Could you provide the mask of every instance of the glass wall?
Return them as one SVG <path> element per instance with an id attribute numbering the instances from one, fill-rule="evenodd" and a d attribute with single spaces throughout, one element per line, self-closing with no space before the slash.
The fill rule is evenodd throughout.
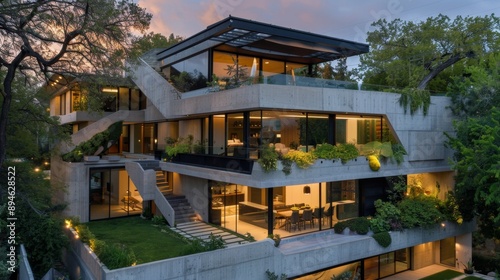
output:
<path id="1" fill-rule="evenodd" d="M 255 57 L 234 54 L 217 51 L 214 51 L 213 56 L 213 74 L 216 75 L 219 81 L 219 86 L 223 89 L 227 89 L 237 87 L 243 83 L 248 82 L 252 78 L 256 79 L 259 75 L 259 58 Z"/>
<path id="2" fill-rule="evenodd" d="M 335 138 L 338 143 L 352 143 L 361 145 L 373 141 L 381 141 L 379 142 L 393 141 L 394 137 L 387 126 L 387 122 L 380 116 L 343 115 L 336 115 L 336 133 Z"/>
<path id="3" fill-rule="evenodd" d="M 396 273 L 404 271 L 410 269 L 409 248 L 406 248 L 366 259 L 363 261 L 364 271 L 364 279 L 378 279 L 392 275 Z"/>
<path id="4" fill-rule="evenodd" d="M 178 90 L 182 92 L 186 92 L 198 89 L 207 87 L 208 77 L 208 52 L 202 53 L 182 61 L 172 65 L 166 70 L 166 76 L 170 79 L 172 83 Z"/>
<path id="5" fill-rule="evenodd" d="M 243 234 L 249 233 L 258 240 L 265 239 L 270 231 L 283 237 L 301 234 L 330 228 L 340 220 L 356 217 L 358 213 L 359 197 L 356 181 L 329 182 L 282 186 L 269 189 L 238 185 L 215 181 L 209 183 L 211 198 L 211 222 Z M 272 209 L 271 216 L 268 209 Z M 273 207 L 269 208 L 270 202 Z"/>
<path id="6" fill-rule="evenodd" d="M 112 218 L 140 214 L 142 211 L 142 198 L 124 168 L 96 168 L 90 170 L 89 187 L 90 220 L 94 220 Z"/>

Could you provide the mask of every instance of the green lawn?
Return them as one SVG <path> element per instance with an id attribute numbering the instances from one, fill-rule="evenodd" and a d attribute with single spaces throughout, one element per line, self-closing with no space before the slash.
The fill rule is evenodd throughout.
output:
<path id="1" fill-rule="evenodd" d="M 136 256 L 138 264 L 169 258 L 180 256 L 184 250 L 189 246 L 186 242 L 172 234 L 161 232 L 159 228 L 153 226 L 152 222 L 138 217 L 129 217 L 109 220 L 88 222 L 87 226 L 97 239 L 105 241 L 107 244 L 116 243 L 123 244 L 132 249 Z"/>
<path id="2" fill-rule="evenodd" d="M 447 280 L 452 279 L 463 274 L 463 273 L 456 271 L 447 269 L 438 273 L 422 278 L 419 279 L 422 280 Z"/>

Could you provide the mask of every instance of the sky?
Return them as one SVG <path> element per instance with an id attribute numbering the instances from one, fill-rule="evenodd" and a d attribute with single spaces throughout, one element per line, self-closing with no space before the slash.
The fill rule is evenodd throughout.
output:
<path id="1" fill-rule="evenodd" d="M 483 16 L 493 14 L 500 17 L 500 0 L 494 0 L 138 0 L 138 4 L 152 14 L 153 18 L 149 30 L 167 36 L 172 34 L 187 38 L 203 30 L 208 26 L 229 16 L 233 16 L 334 37 L 364 43 L 366 42 L 366 33 L 371 30 L 371 23 L 383 18 L 389 21 L 398 18 L 407 21 L 422 21 L 427 18 L 443 14 L 453 19 L 457 16 Z"/>

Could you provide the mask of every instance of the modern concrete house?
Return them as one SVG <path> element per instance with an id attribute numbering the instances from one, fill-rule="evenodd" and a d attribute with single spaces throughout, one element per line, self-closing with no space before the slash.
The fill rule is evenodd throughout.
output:
<path id="1" fill-rule="evenodd" d="M 364 90 L 356 83 L 313 78 L 316 64 L 369 52 L 368 45 L 234 17 L 229 17 L 167 49 L 150 51 L 130 65 L 129 77 L 121 83 L 103 84 L 102 91 L 112 95 L 107 111 L 100 115 L 87 114 L 76 106 L 82 94 L 77 80 L 54 86 L 51 113 L 60 117 L 62 123 L 73 127 L 73 145 L 86 141 L 116 121 L 123 121 L 122 134 L 118 143 L 96 162 L 66 162 L 57 157 L 52 160 L 52 181 L 68 188 L 60 198 L 68 203 L 67 215 L 80 217 L 82 222 L 140 214 L 146 209 L 163 216 L 172 227 L 196 220 L 214 224 L 241 234 L 249 233 L 256 239 L 255 246 L 266 247 L 261 257 L 239 259 L 238 254 L 252 251 L 252 244 L 244 244 L 240 253 L 232 246 L 230 263 L 246 272 L 223 269 L 229 279 L 265 279 L 265 269 L 296 279 L 328 279 L 345 271 L 352 271 L 353 279 L 379 279 L 396 273 L 437 263 L 454 267 L 470 258 L 472 225 L 438 225 L 432 230 L 392 234 L 393 242 L 388 248 L 379 247 L 373 240 L 335 237 L 332 228 L 338 221 L 375 214 L 374 200 L 386 198 L 386 191 L 391 188 L 390 179 L 399 176 L 426 193 L 443 199 L 454 186 L 453 172 L 448 162 L 453 152 L 444 146 L 445 132 L 452 133 L 452 115 L 448 108 L 450 99 L 433 95 L 427 115 L 420 110 L 410 115 L 399 103 L 399 94 Z M 373 141 L 387 142 L 404 147 L 406 154 L 400 164 L 389 159 L 382 162 L 379 171 L 371 170 L 365 155 L 349 161 L 318 159 L 313 165 L 304 169 L 292 164 L 290 174 L 285 174 L 282 163 L 278 162 L 277 170 L 267 172 L 259 162 L 264 153 L 263 147 L 271 147 L 284 154 L 294 150 L 311 151 L 322 145 L 351 143 L 360 148 Z M 165 152 L 166 145 L 175 145 L 179 139 L 191 144 L 189 152 L 181 152 L 169 158 Z M 278 234 L 284 239 L 278 249 L 264 240 L 270 234 Z M 217 267 L 202 275 L 204 279 L 217 279 Z M 300 208 L 301 221 L 295 221 L 294 207 Z M 63 146 L 60 153 L 69 152 L 74 146 Z"/>

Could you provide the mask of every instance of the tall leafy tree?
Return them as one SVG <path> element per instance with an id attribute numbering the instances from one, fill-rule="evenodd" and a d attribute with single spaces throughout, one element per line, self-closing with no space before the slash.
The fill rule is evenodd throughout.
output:
<path id="1" fill-rule="evenodd" d="M 44 79 L 52 84 L 61 82 L 54 80 L 50 80 L 52 74 L 104 73 L 118 74 L 133 38 L 132 31 L 137 30 L 141 33 L 148 28 L 151 17 L 145 10 L 130 0 L 111 1 L 107 0 L 64 0 L 56 1 L 34 0 L 13 0 L 0 2 L 0 32 L 2 40 L 0 42 L 0 70 L 5 70 L 6 74 L 3 78 L 0 90 L 2 105 L 0 113 L 0 166 L 5 161 L 6 153 L 7 129 L 9 112 L 16 93 L 13 90 L 13 83 L 16 75 L 35 76 Z"/>
<path id="2" fill-rule="evenodd" d="M 499 41 L 500 19 L 493 15 L 481 17 L 457 17 L 453 20 L 444 15 L 439 15 L 418 23 L 396 19 L 388 23 L 384 18 L 373 23 L 374 31 L 368 32 L 367 41 L 370 45 L 370 52 L 361 56 L 361 63 L 360 72 L 363 76 L 363 83 L 386 85 L 402 88 L 406 87 L 431 90 L 444 92 L 451 76 L 464 70 L 464 63 L 469 59 L 482 57 L 485 53 L 497 51 Z"/>
<path id="3" fill-rule="evenodd" d="M 454 163 L 454 168 L 457 172 L 455 190 L 460 210 L 464 219 L 471 219 L 476 215 L 480 223 L 480 230 L 487 237 L 500 238 L 500 71 L 500 54 L 491 54 L 483 59 L 479 65 L 468 67 L 465 75 L 455 78 L 454 82 L 450 87 L 450 95 L 453 100 L 451 108 L 457 116 L 458 120 L 454 123 L 455 135 L 448 135 L 448 145 L 455 150 Z"/>
<path id="4" fill-rule="evenodd" d="M 150 32 L 146 34 L 141 37 L 137 37 L 133 39 L 132 43 L 132 47 L 130 53 L 130 57 L 133 58 L 138 57 L 144 53 L 150 50 L 160 48 L 166 48 L 177 43 L 182 41 L 183 39 L 181 36 L 175 36 L 172 32 L 168 37 L 168 38 L 159 33 Z"/>

